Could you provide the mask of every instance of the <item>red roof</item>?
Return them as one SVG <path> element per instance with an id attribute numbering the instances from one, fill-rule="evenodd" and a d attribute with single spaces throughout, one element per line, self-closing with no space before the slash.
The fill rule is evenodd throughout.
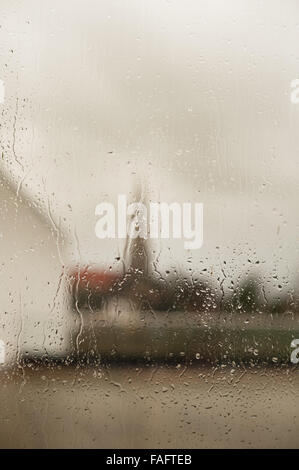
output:
<path id="1" fill-rule="evenodd" d="M 109 290 L 116 282 L 120 280 L 123 276 L 117 273 L 97 268 L 91 268 L 90 266 L 84 267 L 80 267 L 76 266 L 76 267 L 70 270 L 70 276 L 71 284 L 80 290 L 89 290 L 101 292 Z"/>

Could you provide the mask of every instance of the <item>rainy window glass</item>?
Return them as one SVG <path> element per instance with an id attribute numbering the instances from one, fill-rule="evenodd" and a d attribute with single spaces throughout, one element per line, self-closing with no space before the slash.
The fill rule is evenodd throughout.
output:
<path id="1" fill-rule="evenodd" d="M 255 0 L 122 1 L 116 0 L 0 0 L 0 403 L 0 448 L 14 448 L 195 449 L 206 448 L 298 448 L 299 323 L 299 229 L 298 208 L 299 168 L 299 4 L 297 0 L 262 2 Z"/>

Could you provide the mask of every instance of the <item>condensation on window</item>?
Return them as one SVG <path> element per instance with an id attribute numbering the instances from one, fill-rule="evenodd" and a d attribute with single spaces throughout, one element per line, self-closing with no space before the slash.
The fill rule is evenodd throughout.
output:
<path id="1" fill-rule="evenodd" d="M 299 110 L 298 1 L 273 0 L 270 6 L 258 1 L 214 0 L 167 1 L 67 0 L 0 0 L 0 400 L 0 448 L 265 448 L 298 447 L 299 321 L 298 265 Z"/>

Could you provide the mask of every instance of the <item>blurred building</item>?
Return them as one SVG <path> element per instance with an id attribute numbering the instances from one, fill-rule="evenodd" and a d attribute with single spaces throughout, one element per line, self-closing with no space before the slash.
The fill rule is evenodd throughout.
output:
<path id="1" fill-rule="evenodd" d="M 0 338 L 5 344 L 5 363 L 18 360 L 24 357 L 66 357 L 70 344 L 70 321 L 71 317 L 67 318 L 67 305 L 68 299 L 64 292 L 63 275 L 63 268 L 59 254 L 59 244 L 63 244 L 61 232 L 51 224 L 50 213 L 46 215 L 29 199 L 24 196 L 18 195 L 18 188 L 0 173 L 0 214 L 1 224 L 0 233 L 1 255 L 0 278 L 0 296 L 1 300 L 0 321 Z"/>

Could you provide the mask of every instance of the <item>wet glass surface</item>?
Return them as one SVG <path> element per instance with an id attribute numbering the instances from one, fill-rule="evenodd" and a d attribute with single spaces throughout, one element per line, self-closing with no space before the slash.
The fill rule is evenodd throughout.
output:
<path id="1" fill-rule="evenodd" d="M 297 0 L 273 0 L 270 7 L 256 0 L 168 1 L 64 0 L 0 0 L 0 403 L 0 447 L 157 448 L 298 447 L 299 257 L 298 231 L 299 145 L 299 6 Z"/>

